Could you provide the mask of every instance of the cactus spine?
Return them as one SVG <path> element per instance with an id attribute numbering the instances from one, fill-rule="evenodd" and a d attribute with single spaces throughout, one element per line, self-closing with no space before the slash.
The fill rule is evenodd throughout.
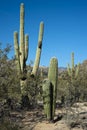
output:
<path id="1" fill-rule="evenodd" d="M 44 30 L 44 23 L 42 21 L 40 24 L 39 34 L 38 39 L 38 44 L 36 54 L 36 56 L 33 69 L 32 71 L 32 75 L 34 75 L 34 77 L 37 73 L 39 66 L 41 54 L 42 47 L 42 43 Z"/>
<path id="2" fill-rule="evenodd" d="M 21 79 L 20 80 L 21 90 L 23 90 L 22 86 L 23 87 L 25 83 L 24 84 L 26 77 L 26 63 L 28 56 L 28 42 L 29 38 L 28 35 L 24 35 L 24 4 L 22 3 L 20 7 L 20 44 L 19 46 L 18 39 L 18 32 L 14 32 L 14 45 L 16 60 L 17 68 L 19 75 L 20 73 Z"/>
<path id="3" fill-rule="evenodd" d="M 55 113 L 56 103 L 57 90 L 58 76 L 58 62 L 56 58 L 54 57 L 50 60 L 50 64 L 48 74 L 48 79 L 46 83 L 44 84 L 43 89 L 43 94 L 47 96 L 44 97 L 46 97 L 45 104 L 44 103 L 44 108 L 45 114 L 46 114 L 48 119 L 53 120 L 54 118 Z M 45 105 L 49 103 L 46 101 L 50 101 L 49 105 Z M 50 108 L 49 110 L 47 109 Z M 52 96 L 49 96 L 50 95 Z"/>

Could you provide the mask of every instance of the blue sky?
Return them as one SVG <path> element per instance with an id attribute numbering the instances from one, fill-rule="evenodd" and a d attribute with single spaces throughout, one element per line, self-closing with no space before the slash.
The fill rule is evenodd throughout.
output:
<path id="1" fill-rule="evenodd" d="M 20 7 L 20 3 L 24 3 L 25 7 L 25 33 L 29 34 L 29 55 L 28 59 L 27 64 L 29 64 L 30 60 L 34 61 L 35 57 L 38 39 L 38 37 L 39 25 L 42 20 L 44 23 L 44 30 L 43 45 L 41 57 L 40 65 L 44 66 L 48 66 L 51 58 L 55 56 L 58 60 L 59 67 L 61 66 L 66 67 L 68 62 L 69 64 L 70 62 L 71 52 L 74 52 L 75 56 L 75 64 L 79 63 L 78 62 L 82 63 L 84 61 L 83 60 L 87 59 L 87 0 L 37 0 L 0 0 L 0 43 L 1 41 L 3 47 L 6 47 L 6 44 L 9 43 L 12 45 L 12 49 L 9 56 L 10 57 L 14 56 L 14 42 L 13 35 L 14 31 L 19 31 L 19 25 Z"/>

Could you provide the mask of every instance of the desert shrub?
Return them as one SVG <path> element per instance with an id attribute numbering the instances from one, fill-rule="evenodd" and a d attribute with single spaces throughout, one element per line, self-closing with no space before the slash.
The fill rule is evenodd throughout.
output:
<path id="1" fill-rule="evenodd" d="M 1 121 L 0 125 L 0 129 L 3 130 L 19 130 L 19 126 L 11 121 L 12 120 L 9 120 L 5 118 L 3 119 L 5 120 Z"/>

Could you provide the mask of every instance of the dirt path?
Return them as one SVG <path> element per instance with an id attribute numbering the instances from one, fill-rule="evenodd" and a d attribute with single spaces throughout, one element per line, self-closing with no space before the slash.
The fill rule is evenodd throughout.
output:
<path id="1" fill-rule="evenodd" d="M 19 129 L 17 130 L 87 130 L 87 103 L 77 103 L 79 104 L 74 104 L 74 106 L 70 109 L 66 110 L 65 108 L 57 109 L 56 108 L 56 113 L 54 114 L 56 114 L 54 122 L 50 122 L 49 124 L 48 120 L 47 122 L 45 117 L 42 109 L 36 109 L 27 111 L 25 110 L 17 112 L 19 111 L 11 111 L 6 118 L 7 120 L 8 122 L 8 120 L 12 122 L 13 124 L 17 124 L 19 127 Z M 2 128 L 1 126 L 0 128 Z"/>
<path id="2" fill-rule="evenodd" d="M 68 126 L 66 125 L 64 121 L 59 121 L 59 122 L 52 124 L 50 124 L 46 122 L 38 123 L 34 129 L 35 130 L 69 130 Z"/>
<path id="3" fill-rule="evenodd" d="M 87 130 L 87 106 L 86 106 L 83 104 L 75 104 L 74 108 L 73 106 L 72 109 L 72 110 L 71 112 L 71 108 L 70 111 L 68 111 L 71 115 L 72 112 L 73 110 L 73 116 L 67 115 L 67 117 L 65 118 L 61 118 L 60 120 L 56 120 L 55 123 L 50 123 L 47 121 L 46 120 L 44 117 L 44 115 L 42 111 L 38 111 L 40 112 L 36 111 L 32 113 L 31 111 L 31 118 L 29 120 L 30 114 L 30 113 L 26 113 L 25 120 L 26 128 L 25 126 L 23 130 L 83 130 Z M 64 115 L 67 111 L 65 111 L 65 109 L 60 110 L 58 109 L 57 108 L 56 113 L 57 117 L 59 114 Z M 78 118 L 77 116 L 76 118 L 76 112 L 78 116 L 78 112 L 79 114 Z M 69 126 L 71 126 L 71 129 L 70 128 Z M 22 121 L 24 121 L 23 119 Z M 26 122 L 27 121 L 29 122 Z"/>

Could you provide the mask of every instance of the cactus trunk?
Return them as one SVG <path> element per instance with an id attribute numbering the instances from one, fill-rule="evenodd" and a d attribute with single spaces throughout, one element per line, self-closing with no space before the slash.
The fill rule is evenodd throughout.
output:
<path id="1" fill-rule="evenodd" d="M 58 77 L 58 62 L 56 58 L 55 57 L 51 59 L 50 64 L 49 70 L 48 73 L 48 78 L 51 83 L 52 83 L 53 87 L 53 109 L 52 107 L 53 111 L 53 117 L 55 115 L 56 101 L 57 91 Z"/>
<path id="2" fill-rule="evenodd" d="M 56 103 L 57 90 L 58 76 L 58 60 L 56 58 L 52 58 L 50 62 L 50 64 L 48 74 L 48 79 L 46 80 L 45 81 L 43 85 L 43 96 L 44 108 L 44 112 L 47 117 L 48 120 L 54 120 L 55 113 Z"/>
<path id="3" fill-rule="evenodd" d="M 44 108 L 44 112 L 47 118 L 47 120 L 51 120 L 49 121 L 53 120 L 52 110 L 53 100 L 53 88 L 52 84 L 49 80 L 45 80 L 47 81 L 44 81 L 43 88 L 43 98 Z"/>

